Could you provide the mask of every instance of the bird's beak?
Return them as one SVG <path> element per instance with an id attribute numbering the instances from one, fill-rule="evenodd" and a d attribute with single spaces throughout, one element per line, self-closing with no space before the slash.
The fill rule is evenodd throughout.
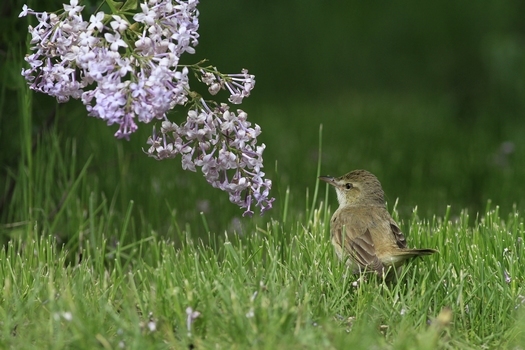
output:
<path id="1" fill-rule="evenodd" d="M 335 182 L 335 178 L 330 176 L 320 176 L 319 179 L 328 183 L 331 185 L 336 186 L 337 188 L 337 183 Z"/>

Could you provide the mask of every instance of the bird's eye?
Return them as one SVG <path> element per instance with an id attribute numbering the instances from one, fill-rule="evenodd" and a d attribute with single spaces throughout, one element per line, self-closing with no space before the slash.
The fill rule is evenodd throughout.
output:
<path id="1" fill-rule="evenodd" d="M 346 189 L 350 189 L 354 186 L 350 183 L 346 183 L 345 187 Z"/>

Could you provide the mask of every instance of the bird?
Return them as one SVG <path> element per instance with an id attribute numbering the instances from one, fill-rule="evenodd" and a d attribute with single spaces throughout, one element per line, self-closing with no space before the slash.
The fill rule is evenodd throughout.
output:
<path id="1" fill-rule="evenodd" d="M 339 206 L 332 216 L 330 223 L 330 229 L 331 241 L 340 260 L 345 261 L 355 275 L 364 272 L 375 272 L 379 277 L 383 277 L 387 280 L 393 280 L 396 274 L 407 259 L 437 253 L 436 249 L 415 249 L 407 248 L 407 242 L 401 230 L 386 208 L 384 192 L 380 183 L 376 176 L 365 170 L 354 170 L 340 177 L 320 176 L 319 179 L 335 187 Z"/>

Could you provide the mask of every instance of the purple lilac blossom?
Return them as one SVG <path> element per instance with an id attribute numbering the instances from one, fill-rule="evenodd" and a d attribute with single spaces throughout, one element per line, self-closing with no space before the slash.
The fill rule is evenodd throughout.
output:
<path id="1" fill-rule="evenodd" d="M 166 112 L 178 105 L 184 105 L 188 100 L 189 87 L 187 75 L 189 68 L 178 66 L 179 58 L 184 52 L 193 53 L 198 41 L 198 20 L 197 1 L 151 0 L 141 5 L 141 11 L 132 17 L 141 32 L 132 31 L 126 19 L 118 15 L 112 15 L 110 20 L 104 22 L 104 13 L 100 12 L 91 16 L 89 21 L 84 21 L 82 15 L 83 6 L 79 6 L 77 0 L 71 0 L 69 5 L 63 4 L 64 11 L 57 14 L 38 13 L 24 6 L 20 16 L 35 15 L 40 23 L 35 27 L 28 27 L 32 36 L 31 45 L 32 54 L 25 57 L 31 68 L 22 70 L 22 75 L 28 80 L 31 89 L 56 97 L 59 102 L 67 102 L 71 97 L 82 100 L 90 115 L 104 120 L 110 125 L 117 123 L 120 127 L 114 136 L 127 139 L 137 128 L 136 121 L 147 123 L 155 119 L 166 120 Z"/>
<path id="2" fill-rule="evenodd" d="M 274 199 L 269 197 L 269 191 L 272 185 L 272 181 L 264 178 L 262 155 L 265 148 L 264 144 L 257 146 L 257 136 L 262 132 L 258 125 L 253 126 L 246 120 L 247 114 L 239 108 L 236 113 L 230 111 L 228 105 L 222 104 L 211 110 L 203 99 L 199 109 L 188 111 L 188 116 L 185 122 L 179 125 L 169 121 L 164 121 L 159 134 L 155 130 L 148 140 L 149 148 L 145 153 L 158 160 L 173 158 L 180 154 L 182 158 L 183 169 L 194 171 L 199 167 L 208 182 L 213 186 L 229 193 L 229 201 L 246 209 L 243 215 L 253 215 L 252 204 L 261 208 L 261 213 L 271 208 Z"/>

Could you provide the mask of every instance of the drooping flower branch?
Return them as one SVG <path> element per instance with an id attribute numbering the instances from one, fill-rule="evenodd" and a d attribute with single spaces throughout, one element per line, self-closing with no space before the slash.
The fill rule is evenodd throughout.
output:
<path id="1" fill-rule="evenodd" d="M 169 121 L 163 121 L 159 135 L 155 131 L 147 142 L 151 145 L 147 152 L 151 156 L 157 159 L 173 158 L 181 154 L 182 159 L 182 167 L 187 170 L 196 171 L 196 167 L 200 167 L 207 181 L 213 186 L 229 193 L 230 201 L 246 209 L 245 214 L 252 215 L 251 206 L 253 200 L 256 207 L 260 207 L 262 212 L 270 208 L 273 200 L 268 198 L 271 185 L 271 181 L 263 178 L 265 174 L 262 170 L 262 154 L 266 145 L 256 146 L 256 138 L 261 132 L 259 125 L 251 127 L 251 123 L 246 120 L 247 114 L 239 109 L 236 113 L 230 111 L 228 105 L 224 104 L 219 105 L 212 109 L 202 100 L 200 105 L 195 110 L 190 110 L 186 121 L 179 125 Z"/>
<path id="2" fill-rule="evenodd" d="M 221 74 L 215 67 L 203 66 L 201 62 L 191 65 L 179 65 L 181 54 L 194 54 L 199 38 L 197 0 L 147 0 L 140 4 L 140 10 L 136 10 L 136 0 L 120 3 L 113 0 L 105 0 L 112 13 L 96 12 L 86 22 L 81 15 L 84 7 L 79 5 L 77 0 L 70 0 L 69 4 L 63 4 L 63 10 L 52 13 L 32 11 L 25 4 L 20 16 L 35 15 L 39 22 L 36 27 L 29 27 L 32 54 L 25 56 L 30 68 L 21 70 L 31 89 L 56 97 L 59 102 L 67 102 L 70 98 L 79 99 L 84 103 L 89 115 L 105 120 L 108 125 L 119 124 L 115 137 L 128 139 L 137 129 L 137 122 L 148 123 L 155 119 L 163 121 L 159 135 L 154 131 L 148 142 L 150 146 L 146 153 L 156 159 L 172 158 L 180 154 L 184 169 L 194 171 L 199 167 L 210 184 L 227 192 L 232 202 L 246 209 L 245 214 L 252 215 L 252 203 L 260 208 L 262 213 L 271 207 L 274 199 L 269 197 L 271 181 L 264 178 L 262 156 L 265 145 L 257 146 L 256 138 L 260 133 L 260 126 L 251 126 L 244 111 L 231 112 L 227 104 L 207 101 L 191 90 L 188 77 L 190 69 L 206 84 L 211 95 L 215 95 L 221 90 L 228 91 L 230 104 L 239 104 L 249 95 L 255 84 L 255 77 L 243 69 L 240 74 Z M 166 113 L 177 106 L 186 106 L 190 108 L 186 120 L 170 122 Z"/>

